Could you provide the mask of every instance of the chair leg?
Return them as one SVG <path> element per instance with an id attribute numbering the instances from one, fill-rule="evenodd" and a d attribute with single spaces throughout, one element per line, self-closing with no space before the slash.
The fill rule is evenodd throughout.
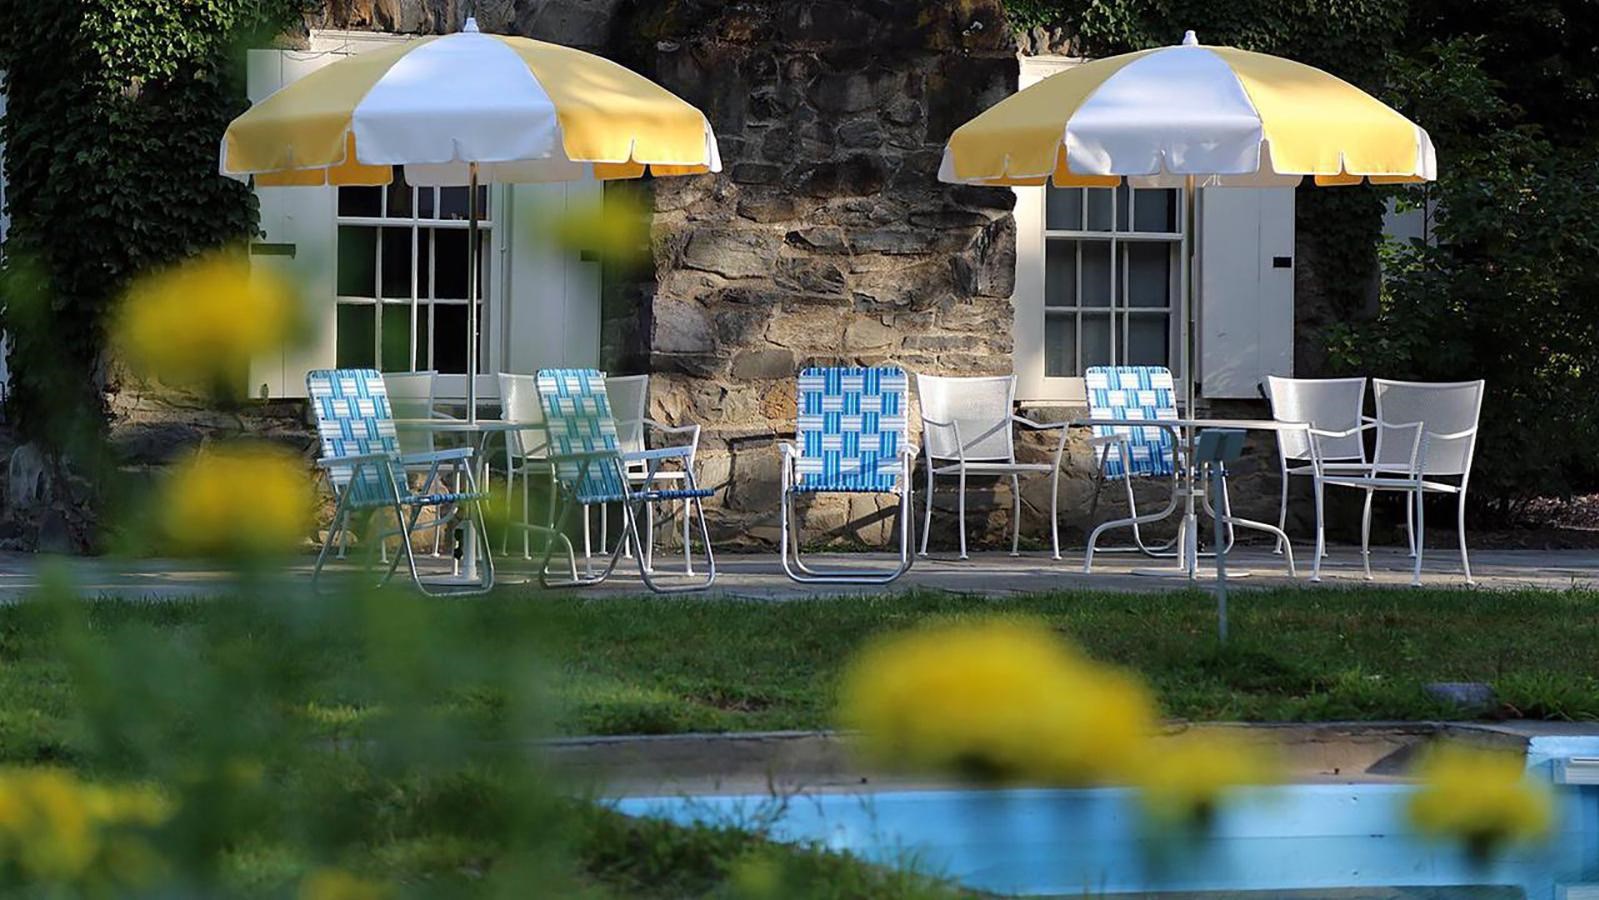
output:
<path id="1" fill-rule="evenodd" d="M 1051 519 L 1052 559 L 1058 561 L 1062 559 L 1060 548 L 1058 513 L 1058 484 L 1060 473 L 1060 468 L 1058 460 L 1051 477 L 1051 508 L 1050 513 Z"/>
<path id="2" fill-rule="evenodd" d="M 965 469 L 963 465 L 958 472 L 958 514 L 960 534 L 959 539 L 959 546 L 960 550 L 959 559 L 964 560 L 969 559 L 967 547 L 966 494 L 966 486 L 967 482 Z"/>
<path id="3" fill-rule="evenodd" d="M 1320 582 L 1320 566 L 1325 553 L 1324 516 L 1323 508 L 1324 504 L 1324 486 L 1319 476 L 1314 478 L 1315 536 L 1315 543 L 1313 551 L 1313 566 L 1311 582 Z"/>
<path id="4" fill-rule="evenodd" d="M 682 502 L 682 537 L 685 567 L 684 574 L 690 576 L 694 574 L 691 550 L 691 540 L 690 536 L 692 498 L 685 498 Z"/>
<path id="5" fill-rule="evenodd" d="M 1414 495 L 1407 493 L 1406 508 L 1406 528 L 1409 553 L 1413 558 L 1416 554 L 1415 508 L 1419 498 Z"/>
<path id="6" fill-rule="evenodd" d="M 1021 518 L 1021 502 L 1019 482 L 1019 477 L 1013 473 L 1011 477 L 1013 488 L 1013 515 L 1012 519 L 1013 531 L 1012 549 L 1010 555 L 1014 557 L 1019 556 L 1019 534 Z"/>
<path id="7" fill-rule="evenodd" d="M 1278 529 L 1285 532 L 1290 476 L 1285 462 L 1283 462 L 1280 469 L 1280 479 L 1281 483 L 1280 494 Z M 1280 538 L 1276 544 L 1274 552 L 1281 555 L 1285 541 Z"/>
<path id="8" fill-rule="evenodd" d="M 641 508 L 644 515 L 644 528 L 642 538 L 642 546 L 640 552 L 640 562 L 645 571 L 653 572 L 653 562 L 655 511 L 653 503 L 645 502 Z"/>
<path id="9" fill-rule="evenodd" d="M 531 492 L 530 473 L 525 467 L 522 473 L 522 521 L 525 526 L 531 526 Z M 530 543 L 531 545 L 531 528 L 524 527 L 522 536 L 524 560 L 531 560 Z"/>
<path id="10" fill-rule="evenodd" d="M 926 511 L 921 540 L 920 555 L 925 557 L 928 553 L 928 541 L 931 528 L 931 523 L 933 511 L 934 487 L 934 477 L 932 461 L 929 457 L 927 464 L 926 483 Z"/>
<path id="11" fill-rule="evenodd" d="M 1466 544 L 1465 523 L 1466 501 L 1464 484 L 1458 496 L 1458 509 L 1457 513 L 1459 542 L 1462 562 L 1466 583 L 1470 585 L 1476 585 L 1470 570 L 1468 550 Z"/>
<path id="12" fill-rule="evenodd" d="M 1365 579 L 1369 581 L 1373 578 L 1370 565 L 1369 554 L 1369 539 L 1374 491 L 1367 489 L 1365 498 L 1362 519 L 1362 556 Z"/>
<path id="13" fill-rule="evenodd" d="M 314 566 L 311 582 L 313 592 L 315 592 L 324 566 L 331 548 L 337 542 L 341 546 L 339 558 L 343 559 L 343 548 L 347 535 L 347 525 L 349 514 L 341 502 L 337 508 L 329 527 L 328 539 L 323 543 Z"/>
<path id="14" fill-rule="evenodd" d="M 1421 574 L 1423 561 L 1424 527 L 1424 506 L 1420 488 L 1413 495 L 1414 500 L 1413 505 L 1415 512 L 1415 554 L 1412 587 L 1421 587 Z"/>

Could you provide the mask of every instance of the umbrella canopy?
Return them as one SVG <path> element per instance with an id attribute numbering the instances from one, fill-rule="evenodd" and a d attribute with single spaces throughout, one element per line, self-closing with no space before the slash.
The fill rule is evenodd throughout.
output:
<path id="1" fill-rule="evenodd" d="M 268 96 L 230 124 L 222 140 L 220 168 L 223 175 L 255 178 L 260 185 L 387 185 L 393 165 L 406 165 L 406 180 L 413 185 L 466 185 L 474 162 L 484 182 L 539 182 L 640 177 L 647 169 L 659 176 L 721 171 L 714 133 L 703 113 L 658 85 L 609 60 L 566 47 L 524 38 L 482 34 L 470 18 L 461 33 L 418 39 L 328 65 Z"/>
<path id="2" fill-rule="evenodd" d="M 1432 143 L 1424 130 L 1365 92 L 1329 74 L 1294 61 L 1228 47 L 1201 46 L 1190 30 L 1181 45 L 1141 51 L 1088 62 L 1046 79 L 998 103 L 952 133 L 942 160 L 940 179 L 945 182 L 996 185 L 1114 186 L 1127 177 L 1136 186 L 1181 186 L 1193 175 L 1207 185 L 1286 186 L 1311 175 L 1317 184 L 1392 183 L 1434 180 L 1436 165 Z"/>

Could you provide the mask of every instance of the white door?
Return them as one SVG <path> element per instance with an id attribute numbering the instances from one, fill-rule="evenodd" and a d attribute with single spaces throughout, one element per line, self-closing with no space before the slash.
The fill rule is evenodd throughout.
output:
<path id="1" fill-rule="evenodd" d="M 1294 188 L 1247 189 L 1217 188 L 1203 191 L 1200 206 L 1200 294 L 1198 306 L 1198 344 L 1200 396 L 1211 399 L 1259 399 L 1266 376 L 1293 374 L 1294 316 Z"/>

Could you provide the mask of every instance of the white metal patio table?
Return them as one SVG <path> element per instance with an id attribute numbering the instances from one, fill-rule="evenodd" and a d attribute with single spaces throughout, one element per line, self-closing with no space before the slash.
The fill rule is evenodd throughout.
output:
<path id="1" fill-rule="evenodd" d="M 1198 480 L 1197 467 L 1192 463 L 1198 433 L 1207 429 L 1232 429 L 1280 432 L 1287 430 L 1308 431 L 1309 426 L 1303 423 L 1284 422 L 1271 419 L 1197 418 L 1162 419 L 1078 419 L 1071 424 L 1084 427 L 1143 428 L 1158 427 L 1171 433 L 1178 458 L 1180 476 L 1175 487 L 1182 504 L 1182 517 L 1179 524 L 1177 565 L 1134 569 L 1133 574 L 1151 576 L 1181 576 L 1193 580 L 1201 574 L 1198 564 L 1198 524 L 1199 500 L 1206 495 Z M 1280 537 L 1283 541 L 1291 572 L 1293 570 L 1292 551 L 1283 532 L 1272 524 L 1237 517 L 1222 511 L 1229 525 L 1256 529 Z M 1131 524 L 1133 519 L 1119 519 L 1102 523 L 1090 533 L 1085 557 L 1084 574 L 1090 573 L 1095 542 L 1102 531 Z M 1250 573 L 1229 569 L 1229 576 L 1238 577 Z"/>
<path id="2" fill-rule="evenodd" d="M 435 434 L 450 434 L 462 436 L 473 444 L 477 483 L 485 493 L 488 489 L 488 471 L 489 457 L 486 451 L 492 437 L 527 428 L 526 424 L 500 420 L 430 419 L 411 418 L 393 420 L 397 431 L 423 431 Z M 470 581 L 478 577 L 479 558 L 477 530 L 469 517 L 463 520 L 461 571 L 456 574 L 461 580 Z"/>

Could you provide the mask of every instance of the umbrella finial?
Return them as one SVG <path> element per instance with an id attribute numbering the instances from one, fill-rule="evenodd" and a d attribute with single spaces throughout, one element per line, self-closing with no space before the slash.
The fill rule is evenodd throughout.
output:
<path id="1" fill-rule="evenodd" d="M 1182 46 L 1198 46 L 1199 44 L 1196 34 L 1193 30 L 1186 30 L 1182 42 Z"/>
<path id="2" fill-rule="evenodd" d="M 480 30 L 474 17 L 468 15 L 462 28 L 462 33 L 479 33 Z"/>

